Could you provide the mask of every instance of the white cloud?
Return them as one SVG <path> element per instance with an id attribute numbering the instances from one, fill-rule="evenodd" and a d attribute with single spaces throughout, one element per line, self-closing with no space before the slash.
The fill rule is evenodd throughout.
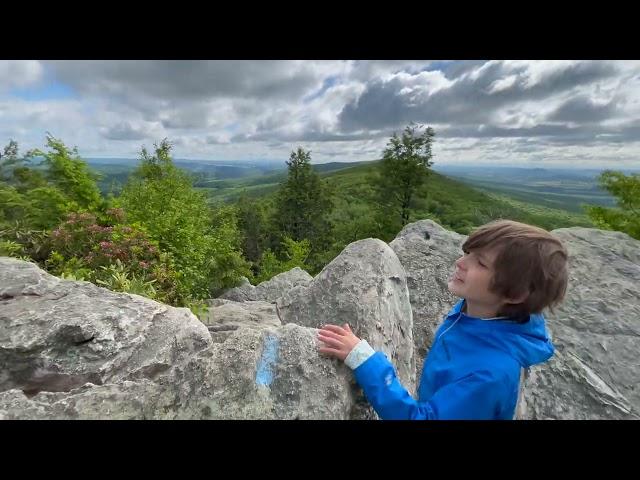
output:
<path id="1" fill-rule="evenodd" d="M 26 61 L 18 60 L 0 60 L 0 93 L 14 88 L 28 87 L 36 84 L 44 77 L 44 70 L 43 66 L 39 61 L 31 60 Z"/>
<path id="2" fill-rule="evenodd" d="M 100 130 L 105 138 L 118 141 L 123 140 L 153 140 L 165 136 L 166 132 L 160 124 L 159 122 L 148 122 L 124 121 L 108 127 L 102 127 Z"/>
<path id="3" fill-rule="evenodd" d="M 511 88 L 516 82 L 518 78 L 518 75 L 510 75 L 503 78 L 498 79 L 491 84 L 487 92 L 491 94 L 498 92 Z"/>
<path id="4" fill-rule="evenodd" d="M 66 61 L 53 62 L 21 61 L 0 62 L 0 143 L 16 138 L 23 150 L 44 145 L 45 131 L 50 131 L 71 146 L 78 145 L 81 154 L 92 156 L 136 156 L 142 144 L 149 146 L 165 137 L 174 143 L 176 156 L 191 158 L 287 158 L 290 149 L 299 145 L 313 150 L 313 161 L 352 161 L 379 158 L 390 134 L 413 120 L 436 127 L 436 162 L 482 161 L 543 162 L 581 158 L 585 161 L 627 162 L 636 154 L 640 131 L 640 62 L 532 61 L 447 62 L 390 60 L 384 61 Z M 74 92 L 71 98 L 37 100 L 51 97 L 51 81 Z M 17 97 L 24 88 L 49 92 L 48 96 Z"/>
<path id="5" fill-rule="evenodd" d="M 400 72 L 407 71 L 414 73 L 418 72 L 423 69 L 428 68 L 432 61 L 430 60 L 386 60 L 382 61 L 378 60 L 361 60 L 349 62 L 349 70 L 348 75 L 350 79 L 362 82 L 367 82 L 375 78 L 387 79 L 391 76 Z"/>
<path id="6" fill-rule="evenodd" d="M 544 79 L 549 77 L 553 74 L 559 72 L 579 63 L 575 61 L 561 60 L 552 60 L 548 61 L 539 61 L 535 62 L 529 61 L 506 61 L 502 62 L 505 68 L 513 70 L 522 70 L 520 75 L 523 80 L 523 84 L 524 88 L 530 88 L 538 84 Z"/>

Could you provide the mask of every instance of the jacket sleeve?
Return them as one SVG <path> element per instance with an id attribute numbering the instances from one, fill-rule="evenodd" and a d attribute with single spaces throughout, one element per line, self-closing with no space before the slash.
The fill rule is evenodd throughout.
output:
<path id="1" fill-rule="evenodd" d="M 507 382 L 497 378 L 489 371 L 475 371 L 437 390 L 431 398 L 423 402 L 416 401 L 399 382 L 393 366 L 382 352 L 377 352 L 353 371 L 357 381 L 362 388 L 368 400 L 380 417 L 385 420 L 417 420 L 494 419 L 501 408 L 501 400 L 508 392 Z"/>

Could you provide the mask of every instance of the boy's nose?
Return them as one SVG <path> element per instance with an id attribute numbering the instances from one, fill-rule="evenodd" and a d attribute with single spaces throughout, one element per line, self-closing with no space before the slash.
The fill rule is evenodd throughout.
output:
<path id="1" fill-rule="evenodd" d="M 459 268 L 464 269 L 464 256 L 463 256 L 456 260 L 455 265 Z"/>

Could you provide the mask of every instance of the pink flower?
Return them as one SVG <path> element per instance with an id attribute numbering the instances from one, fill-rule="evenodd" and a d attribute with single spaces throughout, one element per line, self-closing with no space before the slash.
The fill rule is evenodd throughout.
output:
<path id="1" fill-rule="evenodd" d="M 122 220 L 124 217 L 124 210 L 121 208 L 112 208 L 106 211 L 107 214 L 117 219 L 118 220 Z"/>

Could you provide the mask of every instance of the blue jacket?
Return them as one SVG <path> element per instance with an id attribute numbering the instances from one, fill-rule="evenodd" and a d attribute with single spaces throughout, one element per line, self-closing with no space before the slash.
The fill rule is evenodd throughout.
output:
<path id="1" fill-rule="evenodd" d="M 416 401 L 399 382 L 392 364 L 383 353 L 378 351 L 354 370 L 355 377 L 371 405 L 382 419 L 426 420 L 437 419 L 513 419 L 519 390 L 521 369 L 546 361 L 553 355 L 554 349 L 546 330 L 543 314 L 533 314 L 525 324 L 507 320 L 484 320 L 468 316 L 461 311 L 464 304 L 462 300 L 453 307 L 436 333 L 434 341 L 425 361 Z"/>

